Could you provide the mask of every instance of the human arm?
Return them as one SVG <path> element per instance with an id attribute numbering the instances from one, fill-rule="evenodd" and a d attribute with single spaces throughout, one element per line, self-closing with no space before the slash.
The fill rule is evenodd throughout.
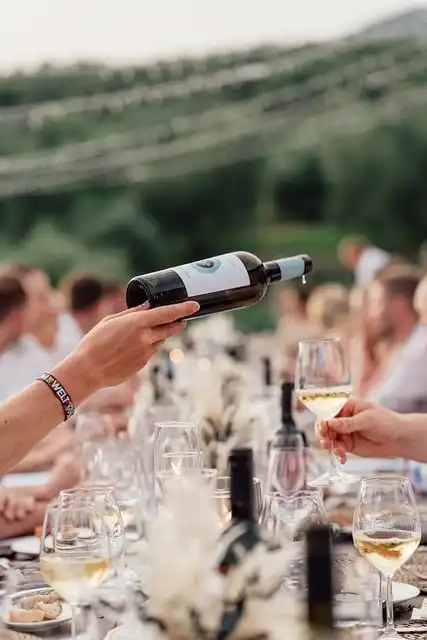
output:
<path id="1" fill-rule="evenodd" d="M 170 336 L 180 333 L 184 327 L 184 322 L 179 320 L 195 313 L 199 307 L 194 301 L 142 311 L 139 307 L 105 318 L 88 333 L 72 354 L 56 366 L 51 372 L 60 382 L 71 397 L 75 406 L 79 405 L 93 393 L 104 387 L 117 385 L 128 379 L 146 365 L 160 344 Z M 36 381 L 20 393 L 15 395 L 0 406 L 0 432 L 2 445 L 0 451 L 0 474 L 4 473 L 11 468 L 59 423 L 64 420 L 62 405 L 43 381 Z"/>
<path id="2" fill-rule="evenodd" d="M 26 473 L 46 470 L 51 468 L 62 454 L 71 451 L 76 447 L 77 443 L 75 433 L 68 422 L 60 424 L 53 430 L 40 442 L 9 472 L 12 473 Z"/>
<path id="3" fill-rule="evenodd" d="M 341 461 L 345 461 L 347 453 L 353 453 L 362 457 L 396 457 L 423 462 L 427 462 L 427 414 L 400 414 L 359 398 L 350 398 L 340 413 L 338 417 L 328 421 L 320 422 L 317 426 L 317 432 L 322 446 L 329 449 L 333 446 Z"/>

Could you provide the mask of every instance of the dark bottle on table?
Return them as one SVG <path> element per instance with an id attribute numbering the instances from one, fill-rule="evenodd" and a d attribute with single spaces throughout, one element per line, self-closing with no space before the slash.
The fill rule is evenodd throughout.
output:
<path id="1" fill-rule="evenodd" d="M 319 638 L 334 638 L 333 594 L 332 547 L 332 534 L 330 525 L 316 524 L 308 528 L 306 539 L 306 564 L 307 586 L 307 620 L 313 640 Z"/>
<path id="2" fill-rule="evenodd" d="M 255 513 L 254 484 L 253 478 L 254 472 L 253 451 L 249 448 L 235 448 L 231 453 L 229 457 L 231 524 L 220 534 L 219 549 L 218 570 L 222 573 L 227 573 L 240 564 L 246 553 L 250 552 L 259 542 L 261 537 L 259 527 L 256 520 Z"/>
<path id="3" fill-rule="evenodd" d="M 293 416 L 293 401 L 294 383 L 286 381 L 281 384 L 281 423 L 280 427 L 276 432 L 271 443 L 271 449 L 290 448 L 298 446 L 302 440 L 304 447 L 308 447 L 308 441 L 305 433 L 297 428 Z"/>
<path id="4" fill-rule="evenodd" d="M 309 256 L 303 255 L 263 263 L 258 257 L 248 252 L 239 251 L 135 277 L 127 284 L 126 301 L 129 308 L 139 306 L 146 302 L 152 307 L 167 305 L 195 299 L 200 305 L 200 310 L 191 318 L 204 316 L 219 312 L 233 310 L 254 305 L 264 297 L 271 283 L 305 276 L 312 271 L 312 261 Z"/>
<path id="5" fill-rule="evenodd" d="M 306 488 L 307 465 L 308 459 L 308 443 L 305 433 L 298 429 L 293 418 L 293 396 L 294 384 L 290 382 L 283 382 L 281 386 L 281 423 L 272 440 L 269 447 L 269 459 L 267 483 L 267 491 L 286 491 L 301 490 Z M 275 455 L 274 452 L 282 452 Z"/>
<path id="6" fill-rule="evenodd" d="M 273 384 L 272 367 L 271 358 L 267 357 L 262 357 L 262 364 L 263 382 L 265 390 L 269 390 Z"/>

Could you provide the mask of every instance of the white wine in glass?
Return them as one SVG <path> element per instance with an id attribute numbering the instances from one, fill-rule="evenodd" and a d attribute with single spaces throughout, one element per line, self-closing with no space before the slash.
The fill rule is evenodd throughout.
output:
<path id="1" fill-rule="evenodd" d="M 300 400 L 318 419 L 327 420 L 334 418 L 345 405 L 352 391 L 350 367 L 339 339 L 323 339 L 319 340 L 309 340 L 299 342 L 298 355 L 295 374 L 295 389 Z M 329 454 L 330 466 L 329 470 L 319 477 L 312 480 L 309 485 L 320 487 L 336 484 L 352 484 L 358 481 L 360 477 L 340 471 L 334 450 L 330 450 Z"/>
<path id="2" fill-rule="evenodd" d="M 396 640 L 400 637 L 394 629 L 393 608 L 392 579 L 396 572 L 415 552 L 420 542 L 421 536 L 421 528 L 419 516 L 411 484 L 407 478 L 393 477 L 381 477 L 363 480 L 360 486 L 353 524 L 353 537 L 354 543 L 359 552 L 385 577 L 387 586 L 386 603 L 387 618 L 386 627 L 382 636 L 382 640 Z"/>

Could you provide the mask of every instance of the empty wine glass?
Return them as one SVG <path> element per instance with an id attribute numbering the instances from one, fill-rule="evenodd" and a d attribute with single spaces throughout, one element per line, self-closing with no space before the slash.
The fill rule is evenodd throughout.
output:
<path id="1" fill-rule="evenodd" d="M 200 452 L 201 448 L 200 446 L 199 429 L 196 424 L 189 422 L 166 422 L 155 424 L 154 441 L 154 469 L 156 473 L 159 470 L 161 457 L 164 453 L 174 453 L 191 451 Z"/>
<path id="2" fill-rule="evenodd" d="M 215 507 L 222 527 L 228 525 L 231 521 L 230 479 L 230 476 L 219 476 L 216 481 L 216 487 L 214 495 Z M 254 504 L 255 516 L 258 520 L 260 516 L 262 507 L 262 493 L 261 482 L 258 478 L 254 478 Z"/>
<path id="3" fill-rule="evenodd" d="M 270 453 L 267 480 L 266 487 L 268 493 L 273 492 L 285 493 L 290 491 L 301 490 L 304 488 L 306 479 L 306 453 L 303 439 L 300 434 L 294 434 L 294 446 L 286 448 L 273 449 Z"/>
<path id="4" fill-rule="evenodd" d="M 77 637 L 77 608 L 90 606 L 95 598 L 97 589 L 108 573 L 110 566 L 110 549 L 108 536 L 102 516 L 91 505 L 73 502 L 70 506 L 63 507 L 58 503 L 52 504 L 46 511 L 41 540 L 40 561 L 41 571 L 47 583 L 72 607 L 72 639 Z"/>
<path id="5" fill-rule="evenodd" d="M 353 524 L 353 537 L 354 543 L 359 552 L 386 578 L 387 587 L 386 606 L 386 627 L 381 638 L 385 640 L 393 640 L 400 637 L 394 628 L 393 607 L 392 580 L 395 573 L 415 552 L 420 542 L 421 536 L 421 524 L 411 484 L 407 478 L 393 477 L 382 477 L 363 480 L 360 486 Z"/>
<path id="6" fill-rule="evenodd" d="M 306 531 L 312 524 L 323 524 L 327 522 L 327 518 L 324 508 L 322 495 L 318 487 L 306 490 L 284 493 L 272 493 L 266 494 L 260 519 L 261 528 L 278 537 L 287 541 L 290 554 L 288 565 L 284 569 L 285 584 L 290 589 L 305 589 L 305 553 L 304 544 Z"/>
<path id="7" fill-rule="evenodd" d="M 197 485 L 206 490 L 207 496 L 213 496 L 216 488 L 217 473 L 217 469 L 189 469 L 177 475 L 173 470 L 158 471 L 157 475 L 163 504 L 167 499 L 168 495 L 176 491 L 181 491 L 182 487 L 186 485 Z"/>
<path id="8" fill-rule="evenodd" d="M 203 456 L 202 452 L 194 451 L 184 451 L 182 452 L 166 452 L 161 455 L 159 467 L 160 467 L 159 471 L 166 471 L 170 470 L 174 472 L 178 475 L 183 472 L 193 469 L 201 469 L 203 466 Z"/>
<path id="9" fill-rule="evenodd" d="M 295 389 L 301 402 L 320 420 L 330 420 L 338 414 L 346 403 L 352 391 L 350 367 L 339 339 L 323 339 L 321 340 L 308 340 L 299 342 L 298 355 L 295 376 Z M 346 484 L 352 484 L 358 481 L 359 477 L 341 471 L 338 467 L 338 461 L 333 448 L 329 451 L 330 469 L 319 477 L 309 482 L 313 486 L 328 486 L 339 483 Z"/>

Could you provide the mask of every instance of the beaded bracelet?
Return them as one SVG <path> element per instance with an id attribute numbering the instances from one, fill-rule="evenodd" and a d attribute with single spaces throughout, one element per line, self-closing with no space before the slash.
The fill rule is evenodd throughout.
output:
<path id="1" fill-rule="evenodd" d="M 49 387 L 56 397 L 61 404 L 64 414 L 64 421 L 65 421 L 72 417 L 75 412 L 75 408 L 70 396 L 62 385 L 52 374 L 48 373 L 44 373 L 37 379 L 45 383 Z"/>

